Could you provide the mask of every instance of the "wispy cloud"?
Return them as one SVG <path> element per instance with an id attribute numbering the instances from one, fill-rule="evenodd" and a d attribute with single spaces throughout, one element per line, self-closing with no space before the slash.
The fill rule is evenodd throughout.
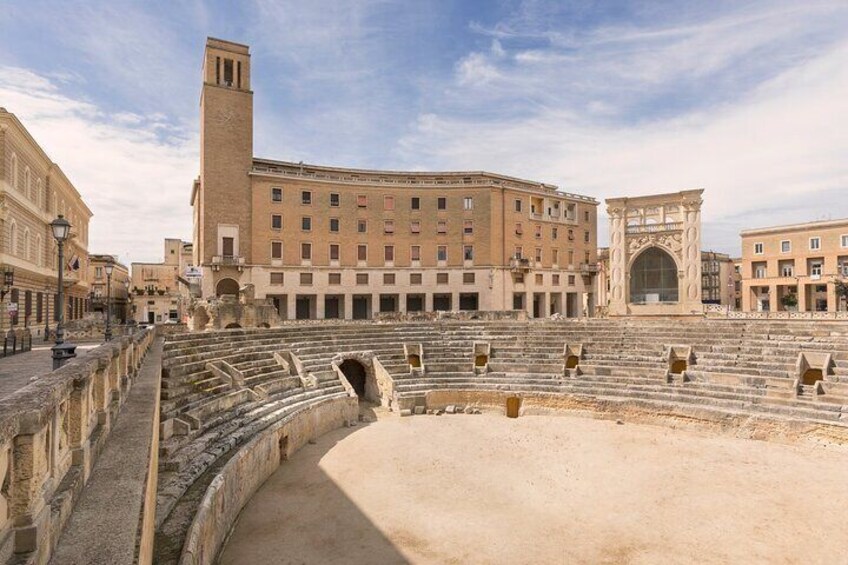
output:
<path id="1" fill-rule="evenodd" d="M 198 170 L 197 135 L 173 124 L 162 114 L 143 115 L 126 112 L 111 113 L 84 99 L 68 97 L 53 79 L 16 67 L 0 67 L 0 103 L 18 117 L 54 162 L 60 166 L 79 191 L 95 215 L 91 224 L 89 249 L 93 252 L 118 253 L 124 261 L 161 261 L 164 237 L 191 237 L 191 216 L 188 201 L 190 185 Z"/>

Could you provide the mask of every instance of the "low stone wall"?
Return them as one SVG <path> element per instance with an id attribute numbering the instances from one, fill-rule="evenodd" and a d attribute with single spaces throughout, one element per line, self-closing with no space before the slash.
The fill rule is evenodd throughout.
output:
<path id="1" fill-rule="evenodd" d="M 45 373 L 22 389 L 0 401 L 0 564 L 13 558 L 19 562 L 47 563 L 77 499 L 88 480 L 94 463 L 108 436 L 153 338 L 153 330 L 141 330 L 131 336 L 118 338 L 93 350 L 83 357 L 74 359 L 59 370 Z"/>
<path id="2" fill-rule="evenodd" d="M 474 320 L 485 321 L 508 320 L 527 320 L 527 312 L 523 310 L 509 310 L 507 311 L 445 311 L 423 312 L 397 312 L 375 313 L 374 320 L 382 322 L 434 321 L 445 320 Z"/>
<path id="3" fill-rule="evenodd" d="M 554 393 L 532 393 L 489 390 L 455 390 L 431 390 L 424 394 L 424 405 L 427 410 L 443 410 L 449 406 L 464 408 L 468 407 L 506 410 L 507 397 L 520 397 L 520 415 L 568 413 L 592 418 L 618 420 L 659 425 L 673 428 L 690 429 L 741 438 L 774 441 L 782 443 L 809 443 L 815 445 L 825 442 L 848 445 L 848 426 L 813 421 L 791 420 L 767 414 L 753 416 L 749 413 L 729 414 L 695 406 L 670 403 L 660 406 L 655 402 L 646 402 L 635 399 L 600 398 L 589 396 Z"/>
<path id="4" fill-rule="evenodd" d="M 224 466 L 208 487 L 186 537 L 180 561 L 180 565 L 203 565 L 213 562 L 241 510 L 261 485 L 279 466 L 282 460 L 290 456 L 309 441 L 356 419 L 358 415 L 358 400 L 353 397 L 328 399 L 320 404 L 312 405 L 267 429 L 246 444 Z"/>
<path id="5" fill-rule="evenodd" d="M 713 310 L 707 310 L 707 317 L 712 318 L 741 319 L 739 320 L 844 320 L 848 321 L 848 311 L 830 312 L 806 312 L 786 311 L 764 312 L 750 312 L 728 311 L 725 309 L 721 311 Z"/>

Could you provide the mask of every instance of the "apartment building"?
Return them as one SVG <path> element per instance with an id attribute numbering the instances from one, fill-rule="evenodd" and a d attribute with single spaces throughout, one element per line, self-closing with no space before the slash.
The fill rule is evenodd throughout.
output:
<path id="1" fill-rule="evenodd" d="M 702 300 L 704 304 L 709 304 L 727 306 L 735 306 L 735 267 L 733 259 L 727 254 L 711 251 L 701 251 L 702 270 Z"/>
<path id="2" fill-rule="evenodd" d="M 201 174 L 193 187 L 191 199 L 194 217 L 194 264 L 201 268 L 203 296 L 236 295 L 244 285 L 252 285 L 255 297 L 271 299 L 283 318 L 370 318 L 377 313 L 453 310 L 526 310 L 531 316 L 542 317 L 557 313 L 576 318 L 594 310 L 594 276 L 597 258 L 597 200 L 584 196 L 560 192 L 556 186 L 485 172 L 419 172 L 364 170 L 254 158 L 252 143 L 252 92 L 250 88 L 250 54 L 247 46 L 210 38 L 206 44 L 201 105 Z"/>
<path id="3" fill-rule="evenodd" d="M 130 297 L 132 301 L 132 315 L 135 322 L 152 324 L 161 323 L 175 323 L 185 321 L 186 312 L 190 299 L 189 287 L 190 283 L 186 276 L 192 270 L 192 243 L 168 237 L 164 242 L 164 259 L 161 263 L 132 262 Z"/>
<path id="4" fill-rule="evenodd" d="M 90 282 L 90 311 L 105 316 L 111 303 L 111 314 L 113 322 L 124 323 L 131 319 L 129 290 L 130 282 L 130 276 L 129 269 L 117 260 L 117 256 L 105 254 L 91 254 L 89 257 L 88 278 Z M 112 268 L 112 274 L 110 278 L 107 274 L 107 268 L 110 264 Z"/>
<path id="5" fill-rule="evenodd" d="M 742 259 L 741 266 L 742 288 L 742 307 L 744 311 L 774 311 L 795 310 L 803 312 L 832 312 L 846 309 L 844 297 L 839 296 L 837 287 L 848 278 L 848 218 L 747 230 L 742 231 Z"/>
<path id="6" fill-rule="evenodd" d="M 53 162 L 16 116 L 0 107 L 0 198 L 3 204 L 0 216 L 0 267 L 3 299 L 0 305 L 0 332 L 16 329 L 27 329 L 36 337 L 42 336 L 57 321 L 57 280 L 59 267 L 64 269 L 66 321 L 82 318 L 89 307 L 88 253 L 89 223 L 92 213 L 76 189 L 57 164 Z M 64 265 L 58 265 L 58 249 L 49 224 L 60 214 L 71 223 L 71 236 L 65 244 Z"/>

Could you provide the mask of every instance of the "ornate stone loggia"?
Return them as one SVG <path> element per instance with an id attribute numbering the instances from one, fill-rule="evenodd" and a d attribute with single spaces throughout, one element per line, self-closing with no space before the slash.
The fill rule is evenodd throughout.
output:
<path id="1" fill-rule="evenodd" d="M 609 314 L 615 316 L 640 315 L 701 315 L 703 311 L 701 292 L 701 264 L 700 257 L 702 188 L 671 193 L 629 198 L 613 198 L 606 201 L 610 224 L 609 297 Z"/>

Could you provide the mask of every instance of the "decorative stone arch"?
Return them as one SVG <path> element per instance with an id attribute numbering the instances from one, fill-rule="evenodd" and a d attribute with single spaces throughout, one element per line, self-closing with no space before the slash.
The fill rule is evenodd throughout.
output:
<path id="1" fill-rule="evenodd" d="M 360 351 L 358 352 L 347 352 L 335 355 L 332 359 L 331 364 L 340 376 L 345 379 L 352 390 L 361 401 L 387 404 L 390 399 L 390 394 L 386 387 L 381 385 L 375 365 L 376 357 L 372 351 Z M 357 364 L 364 374 L 358 374 Z"/>
<path id="2" fill-rule="evenodd" d="M 240 288 L 239 283 L 234 279 L 227 277 L 219 280 L 216 284 L 216 296 L 231 295 L 238 297 Z"/>
<path id="3" fill-rule="evenodd" d="M 10 176 L 11 184 L 14 189 L 18 189 L 18 159 L 17 154 L 13 152 L 11 156 L 10 165 L 11 172 Z"/>
<path id="4" fill-rule="evenodd" d="M 658 286 L 654 288 L 643 287 L 642 290 L 656 290 L 660 293 L 665 292 L 669 295 L 664 300 L 661 295 L 659 302 L 667 304 L 679 302 L 683 291 L 681 287 L 681 273 L 680 264 L 674 252 L 665 246 L 655 244 L 646 246 L 631 256 L 628 262 L 627 295 L 629 303 L 644 304 L 644 300 L 634 301 L 634 285 L 641 283 L 636 279 L 641 273 L 637 272 L 640 262 L 648 260 L 648 254 L 656 255 L 662 260 L 669 261 L 673 268 L 667 270 L 670 275 L 673 271 L 673 283 L 668 280 L 668 286 Z M 674 292 L 670 293 L 673 287 Z M 670 298 L 673 293 L 673 299 Z"/>

